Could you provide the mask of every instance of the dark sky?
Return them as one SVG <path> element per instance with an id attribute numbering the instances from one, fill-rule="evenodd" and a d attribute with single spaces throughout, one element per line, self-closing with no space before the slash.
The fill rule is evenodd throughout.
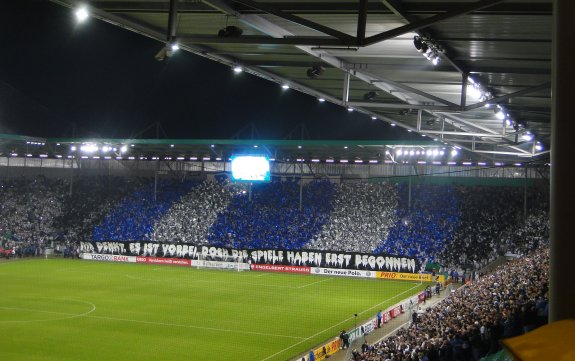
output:
<path id="1" fill-rule="evenodd" d="M 327 103 L 320 104 L 316 98 L 290 90 L 284 91 L 276 84 L 245 73 L 236 75 L 227 67 L 192 54 L 181 51 L 163 63 L 153 59 L 162 44 L 145 37 L 94 19 L 80 25 L 76 24 L 71 10 L 44 0 L 24 0 L 6 1 L 0 0 L 0 133 L 7 133 L 48 137 L 70 137 L 74 127 L 76 136 L 129 137 L 158 121 L 169 138 L 230 138 L 252 121 L 256 125 L 260 139 L 282 139 L 299 124 L 305 123 L 311 139 L 392 139 L 405 138 L 407 133 L 359 113 L 349 113 L 344 108 Z M 143 135 L 153 137 L 153 132 Z"/>

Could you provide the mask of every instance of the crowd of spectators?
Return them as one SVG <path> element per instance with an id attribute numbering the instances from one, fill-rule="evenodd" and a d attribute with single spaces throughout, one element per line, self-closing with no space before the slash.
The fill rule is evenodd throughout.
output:
<path id="1" fill-rule="evenodd" d="M 246 185 L 233 184 L 226 181 L 221 182 L 209 181 L 204 181 L 181 198 L 178 202 L 174 203 L 168 212 L 155 223 L 151 238 L 155 241 L 166 242 L 183 242 L 197 244 L 204 244 L 208 243 L 208 233 L 211 226 L 216 220 L 219 215 L 226 209 L 234 196 L 239 196 L 246 193 Z"/>
<path id="2" fill-rule="evenodd" d="M 188 193 L 197 185 L 196 181 L 191 180 L 169 179 L 161 179 L 156 182 L 151 182 L 137 189 L 127 196 L 118 204 L 116 204 L 99 225 L 95 226 L 93 232 L 93 240 L 114 241 L 148 240 L 152 239 L 154 223 L 170 210 L 172 205 L 178 201 L 183 196 Z"/>
<path id="3" fill-rule="evenodd" d="M 65 244 L 86 240 L 112 240 L 116 241 L 151 240 L 166 242 L 181 242 L 253 249 L 261 248 L 310 249 L 416 256 L 423 266 L 427 261 L 437 262 L 449 269 L 477 269 L 504 253 L 524 254 L 548 242 L 548 193 L 537 188 L 507 187 L 415 185 L 354 182 L 334 183 L 324 180 L 314 180 L 301 186 L 297 180 L 277 180 L 252 186 L 224 181 L 197 181 L 168 178 L 158 180 L 157 184 L 150 178 L 101 176 L 75 178 L 71 193 L 70 178 L 49 178 L 41 177 L 0 179 L 0 233 L 5 241 L 31 245 L 31 250 L 55 241 Z"/>
<path id="4" fill-rule="evenodd" d="M 333 210 L 320 232 L 306 247 L 310 249 L 321 249 L 354 252 L 372 252 L 383 240 L 388 239 L 390 227 L 395 223 L 398 200 L 398 194 L 395 186 L 388 184 L 378 184 L 354 182 L 335 185 L 335 194 L 333 202 Z"/>
<path id="5" fill-rule="evenodd" d="M 543 247 L 531 254 L 502 266 L 493 273 L 483 277 L 478 281 L 453 291 L 450 296 L 414 317 L 414 322 L 383 341 L 364 347 L 361 352 L 357 351 L 354 356 L 356 361 L 476 361 L 485 355 L 497 352 L 500 348 L 499 340 L 520 335 L 544 324 L 547 318 L 549 267 L 548 247 Z"/>
<path id="6" fill-rule="evenodd" d="M 454 267 L 478 269 L 514 247 L 515 242 L 520 245 L 524 253 L 535 248 L 534 238 L 547 242 L 541 238 L 548 236 L 548 227 L 533 228 L 548 222 L 548 193 L 532 189 L 528 198 L 528 219 L 524 217 L 524 208 L 525 190 L 521 187 L 491 187 L 481 186 L 467 187 L 459 186 L 454 188 L 459 205 L 459 220 L 454 228 L 449 232 L 452 238 L 438 254 L 437 258 L 439 262 L 450 268 Z M 529 241 L 522 235 L 527 232 L 532 232 Z"/>
<path id="7" fill-rule="evenodd" d="M 54 225 L 55 219 L 62 213 L 64 202 L 64 181 L 57 179 L 53 179 L 40 176 L 33 178 L 20 177 L 0 180 L 0 231 L 6 240 L 24 244 L 43 244 L 54 237 L 55 230 Z"/>
<path id="8" fill-rule="evenodd" d="M 390 230 L 389 236 L 383 240 L 375 250 L 376 253 L 398 254 L 412 256 L 424 261 L 435 261 L 435 256 L 448 244 L 453 241 L 453 232 L 457 226 L 459 218 L 458 200 L 451 186 L 415 185 L 411 187 L 401 183 L 398 187 L 400 199 L 396 212 L 395 224 Z"/>
<path id="9" fill-rule="evenodd" d="M 251 191 L 241 192 L 233 197 L 227 208 L 219 214 L 215 223 L 211 226 L 207 239 L 212 244 L 237 248 L 248 248 L 253 249 L 264 248 L 301 249 L 313 239 L 320 231 L 329 218 L 332 207 L 335 188 L 331 182 L 324 180 L 315 180 L 304 185 L 301 189 L 301 210 L 300 206 L 300 186 L 297 181 L 277 181 L 253 185 Z"/>

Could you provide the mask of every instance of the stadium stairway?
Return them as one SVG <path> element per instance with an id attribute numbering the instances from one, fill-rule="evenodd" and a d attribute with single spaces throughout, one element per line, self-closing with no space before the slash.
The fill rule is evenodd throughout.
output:
<path id="1" fill-rule="evenodd" d="M 377 329 L 361 338 L 354 340 L 348 349 L 342 350 L 329 357 L 330 361 L 350 361 L 352 358 L 352 353 L 353 349 L 358 349 L 359 351 L 364 340 L 370 345 L 371 345 L 380 341 L 391 335 L 401 328 L 411 324 L 411 313 L 406 311 L 406 312 L 385 324 L 381 328 Z M 441 291 L 439 296 L 434 296 L 424 304 L 419 305 L 424 312 L 428 308 L 438 303 L 445 298 L 449 290 L 449 286 Z"/>

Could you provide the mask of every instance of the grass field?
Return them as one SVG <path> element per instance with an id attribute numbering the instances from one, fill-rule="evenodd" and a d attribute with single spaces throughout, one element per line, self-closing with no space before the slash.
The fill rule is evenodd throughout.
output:
<path id="1" fill-rule="evenodd" d="M 424 287 L 418 283 L 267 273 L 200 270 L 190 268 L 136 264 L 105 263 L 77 260 L 47 259 L 0 262 L 0 360 L 99 360 L 203 360 L 230 360 L 257 361 L 290 360 L 321 342 L 338 334 L 341 329 L 352 329 L 355 322 L 353 314 L 358 312 L 358 322 L 373 317 L 377 311 L 408 297 Z"/>

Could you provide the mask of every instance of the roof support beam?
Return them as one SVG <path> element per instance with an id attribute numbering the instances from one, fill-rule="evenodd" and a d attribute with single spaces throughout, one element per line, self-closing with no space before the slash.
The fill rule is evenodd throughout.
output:
<path id="1" fill-rule="evenodd" d="M 179 36 L 180 39 L 194 43 L 211 44 L 248 44 L 271 45 L 298 45 L 321 46 L 342 46 L 353 45 L 351 44 L 347 44 L 342 40 L 331 37 L 299 36 L 292 36 L 281 38 L 277 38 L 265 36 L 250 36 L 243 35 L 240 37 L 221 37 L 205 34 L 207 35 L 183 35 Z"/>
<path id="2" fill-rule="evenodd" d="M 417 89 L 395 81 L 371 74 L 375 80 L 371 83 L 383 82 L 392 86 L 403 90 L 410 93 L 419 95 L 426 98 L 445 105 L 455 107 L 460 107 L 456 104 L 448 101 Z"/>
<path id="3" fill-rule="evenodd" d="M 500 134 L 483 133 L 469 132 L 448 131 L 432 130 L 420 130 L 419 133 L 424 134 L 432 134 L 445 135 L 468 136 L 478 137 L 493 138 L 503 138 L 504 136 Z"/>
<path id="4" fill-rule="evenodd" d="M 432 111 L 456 111 L 460 110 L 460 107 L 441 106 L 433 105 L 418 104 L 396 103 L 367 102 L 349 102 L 349 105 L 353 107 L 374 108 L 400 109 L 420 109 Z"/>
<path id="5" fill-rule="evenodd" d="M 356 37 L 359 44 L 363 43 L 365 40 L 365 36 L 367 17 L 367 8 L 368 0 L 359 0 L 358 22 L 357 27 L 357 35 Z"/>
<path id="6" fill-rule="evenodd" d="M 346 72 L 344 75 L 344 80 L 342 96 L 342 102 L 347 105 L 349 98 L 350 76 L 351 77 L 349 72 Z"/>
<path id="7" fill-rule="evenodd" d="M 249 7 L 284 19 L 319 32 L 329 35 L 342 40 L 350 42 L 355 41 L 354 37 L 347 34 L 325 26 L 308 20 L 285 12 L 272 6 L 250 0 L 233 0 L 234 2 L 242 4 Z"/>
<path id="8" fill-rule="evenodd" d="M 546 89 L 551 87 L 551 82 L 547 82 L 533 87 L 528 88 L 512 93 L 490 99 L 482 102 L 467 106 L 463 109 L 466 111 L 471 110 L 482 107 L 488 104 L 496 104 L 504 101 L 508 99 L 517 97 L 521 96 L 541 90 Z"/>
<path id="9" fill-rule="evenodd" d="M 237 11 L 227 3 L 225 1 L 219 0 L 201 0 L 201 2 L 227 15 L 232 16 L 239 18 L 241 14 Z"/>
<path id="10" fill-rule="evenodd" d="M 177 26 L 177 18 L 178 4 L 179 0 L 170 0 L 169 12 L 168 25 L 168 32 L 166 38 L 166 39 L 168 43 L 174 40 L 175 36 L 176 36 Z"/>
<path id="11" fill-rule="evenodd" d="M 468 74 L 467 73 L 463 73 L 462 76 L 462 82 L 461 86 L 462 88 L 461 93 L 461 97 L 460 104 L 463 109 L 466 105 L 467 91 L 468 78 Z"/>
<path id="12" fill-rule="evenodd" d="M 411 32 L 424 28 L 442 21 L 454 18 L 468 13 L 486 8 L 502 2 L 505 0 L 479 0 L 481 1 L 462 6 L 458 9 L 443 13 L 415 22 L 375 35 L 366 38 L 362 46 L 366 46 L 374 44 Z"/>

